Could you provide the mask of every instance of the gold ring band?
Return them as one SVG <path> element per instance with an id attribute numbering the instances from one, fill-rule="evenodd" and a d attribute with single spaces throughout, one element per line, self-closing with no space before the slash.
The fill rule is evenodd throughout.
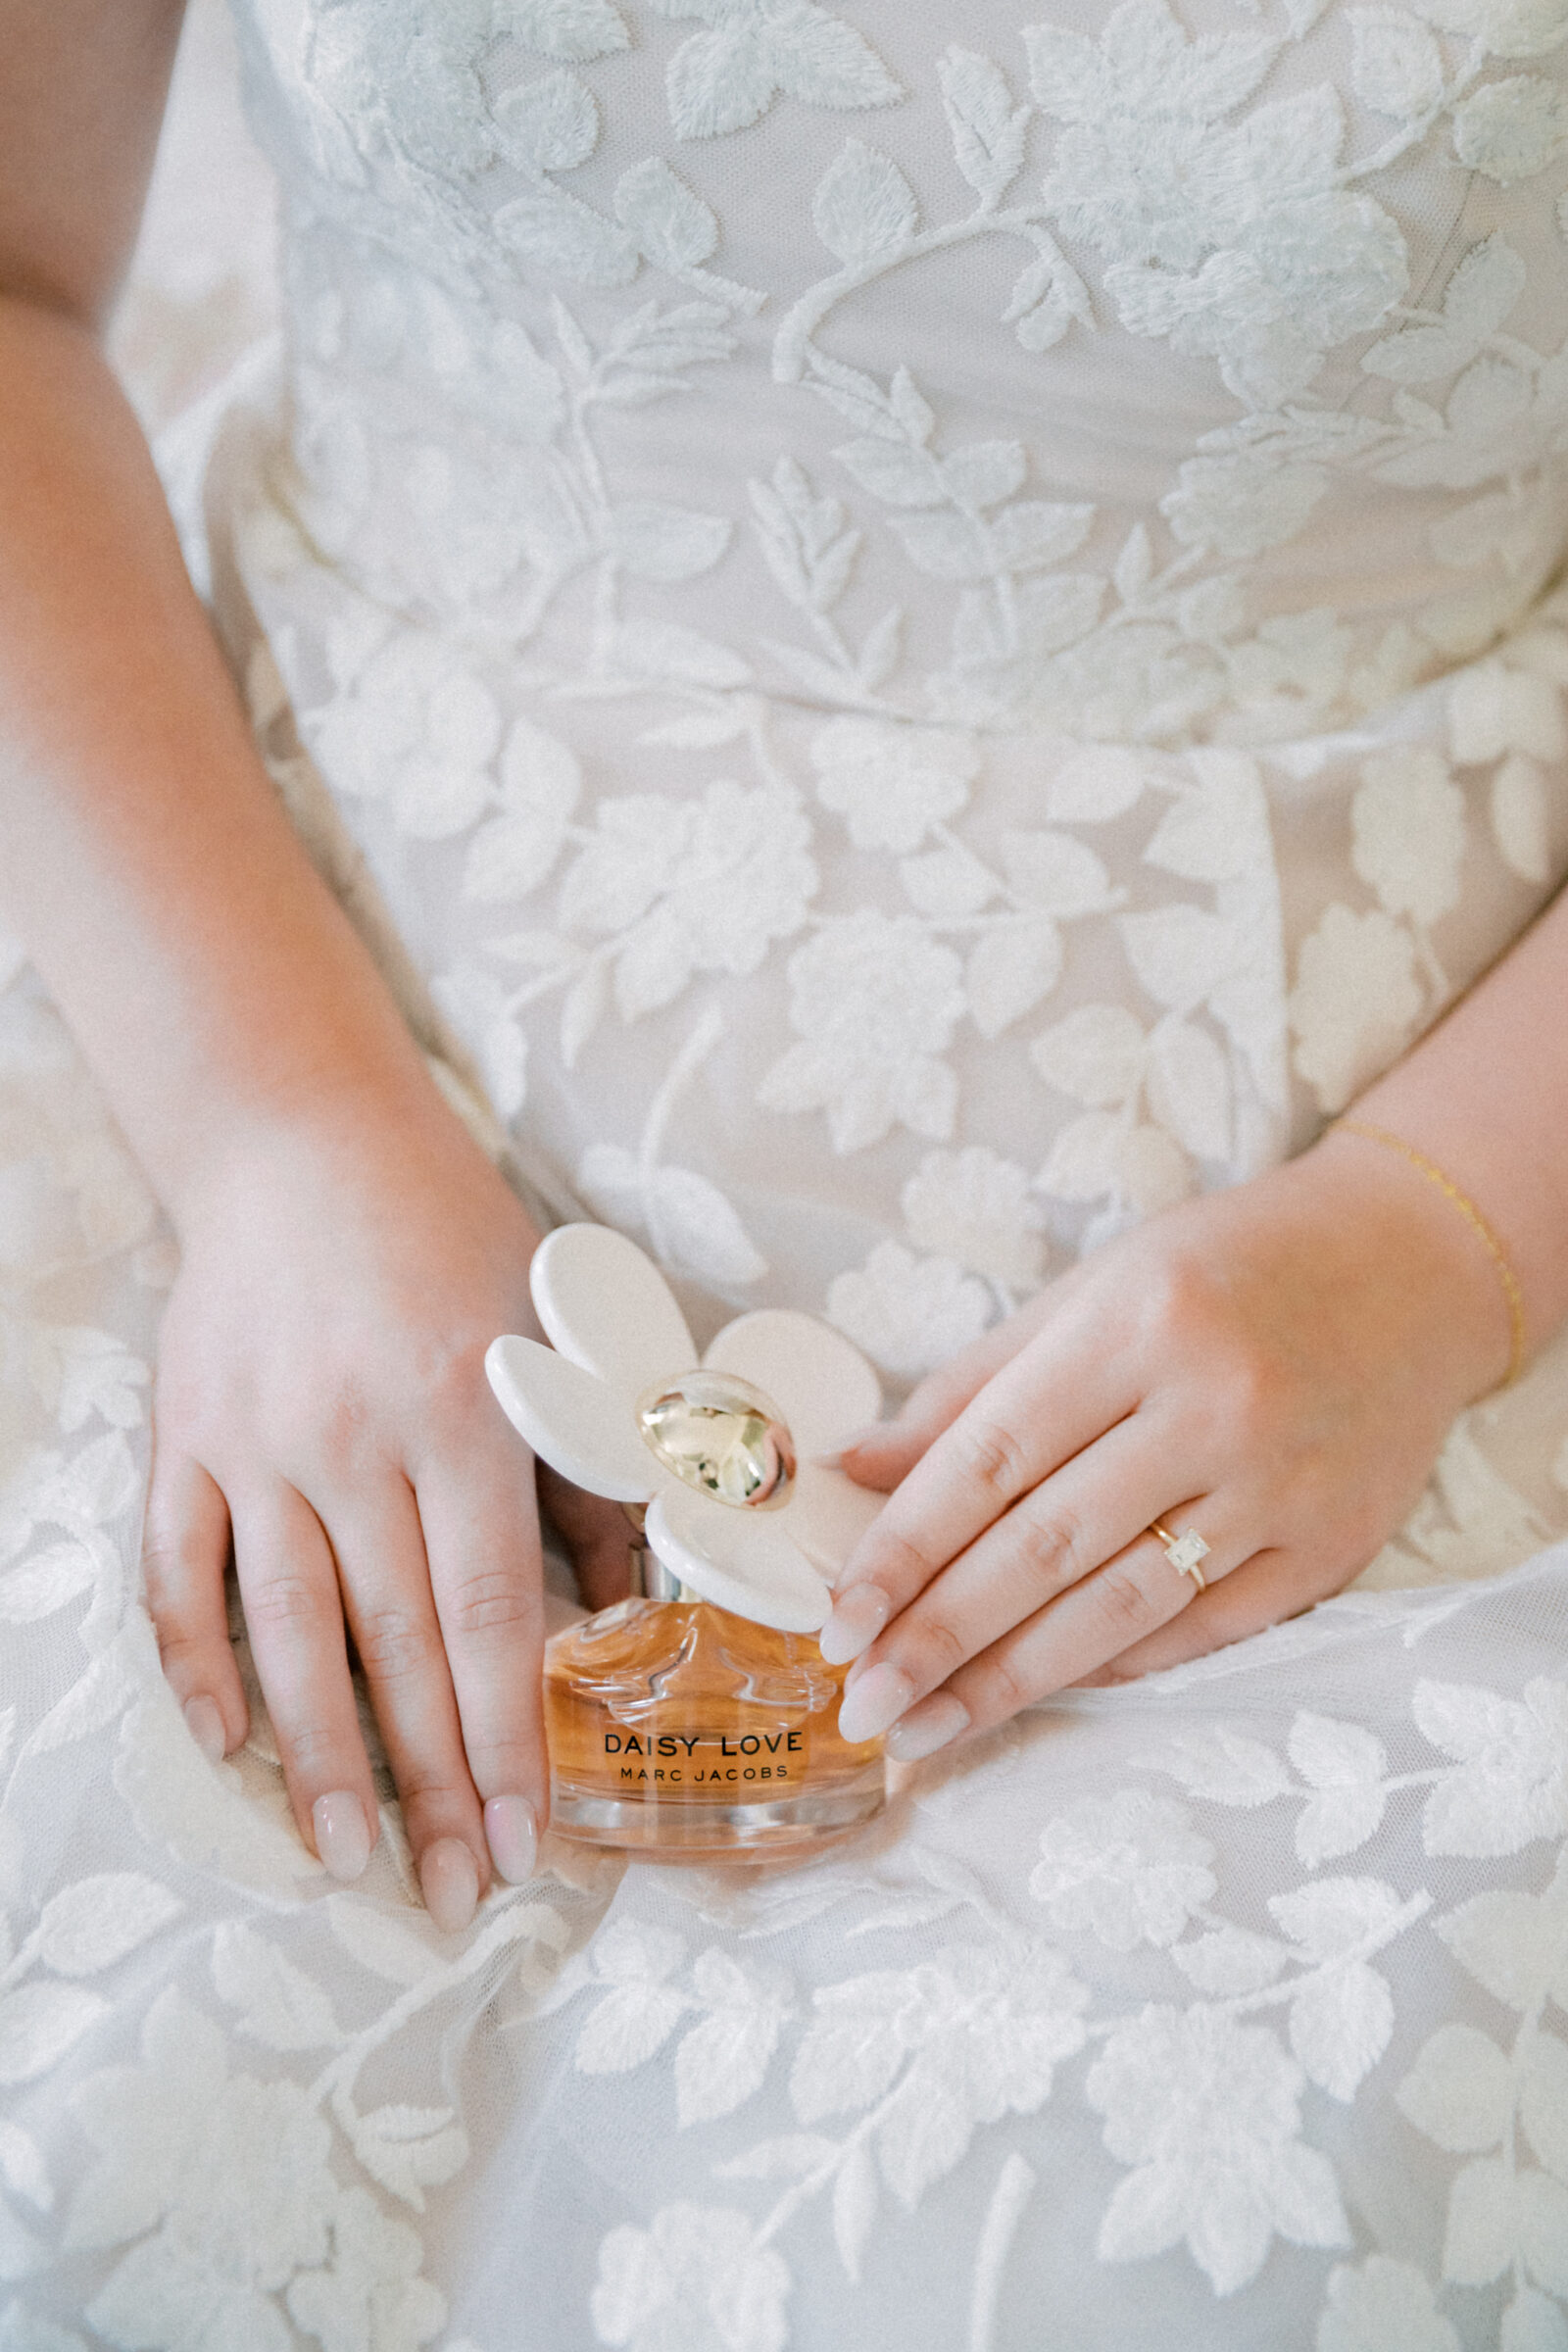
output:
<path id="1" fill-rule="evenodd" d="M 1160 1543 L 1171 1565 L 1182 1575 L 1190 1578 L 1199 1592 L 1204 1591 L 1207 1585 L 1199 1563 L 1208 1555 L 1209 1546 L 1194 1529 L 1187 1528 L 1178 1536 L 1173 1534 L 1159 1521 L 1152 1523 L 1151 1532 Z"/>

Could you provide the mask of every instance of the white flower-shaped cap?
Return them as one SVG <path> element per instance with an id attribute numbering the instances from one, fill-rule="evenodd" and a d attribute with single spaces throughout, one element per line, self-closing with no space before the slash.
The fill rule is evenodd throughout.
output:
<path id="1" fill-rule="evenodd" d="M 552 1347 L 514 1335 L 496 1339 L 485 1356 L 489 1381 L 504 1410 L 537 1454 L 570 1482 L 613 1500 L 646 1505 L 646 1541 L 668 1569 L 701 1596 L 739 1615 L 784 1631 L 815 1631 L 826 1621 L 834 1579 L 884 1500 L 822 1461 L 881 1411 L 878 1382 L 864 1356 L 837 1331 L 804 1312 L 767 1308 L 743 1315 L 722 1329 L 700 1361 L 683 1314 L 661 1272 L 635 1244 L 610 1227 L 574 1223 L 549 1234 L 532 1258 L 533 1302 Z"/>

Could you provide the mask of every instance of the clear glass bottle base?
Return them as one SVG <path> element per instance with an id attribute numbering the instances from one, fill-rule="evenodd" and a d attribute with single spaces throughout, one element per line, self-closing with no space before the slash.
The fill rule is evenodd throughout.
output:
<path id="1" fill-rule="evenodd" d="M 701 1861 L 759 1861 L 804 1852 L 848 1834 L 875 1816 L 885 1804 L 885 1771 L 880 1756 L 859 1775 L 815 1791 L 808 1788 L 786 1798 L 729 1804 L 608 1797 L 556 1779 L 553 1783 L 551 1827 L 559 1836 L 586 1844 L 628 1851 L 639 1859 L 687 1865 Z"/>

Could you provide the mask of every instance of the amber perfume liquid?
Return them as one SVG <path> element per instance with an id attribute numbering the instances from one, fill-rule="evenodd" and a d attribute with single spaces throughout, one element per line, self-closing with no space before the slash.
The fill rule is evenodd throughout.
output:
<path id="1" fill-rule="evenodd" d="M 559 1834 L 591 1844 L 631 1849 L 644 1859 L 683 1862 L 759 1859 L 806 1851 L 869 1820 L 886 1799 L 881 1741 L 851 1745 L 839 1738 L 835 1724 L 846 1669 L 823 1662 L 814 1635 L 776 1632 L 700 1600 L 632 1598 L 558 1635 L 546 1648 L 545 1700 L 552 1772 L 552 1825 Z"/>

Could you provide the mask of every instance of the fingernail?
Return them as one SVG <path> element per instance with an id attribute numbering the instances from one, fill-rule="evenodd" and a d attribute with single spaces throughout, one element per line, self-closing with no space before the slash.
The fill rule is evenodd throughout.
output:
<path id="1" fill-rule="evenodd" d="M 208 1763 L 215 1766 L 222 1762 L 226 1753 L 226 1733 L 220 1709 L 210 1696 L 199 1694 L 185 1702 L 183 1713 L 186 1726 L 194 1741 Z"/>
<path id="2" fill-rule="evenodd" d="M 840 1467 L 844 1456 L 858 1450 L 864 1446 L 878 1444 L 894 1434 L 896 1424 L 888 1421 L 877 1421 L 858 1428 L 843 1441 L 835 1454 L 818 1457 L 823 1467 Z"/>
<path id="3" fill-rule="evenodd" d="M 456 1838 L 442 1838 L 426 1849 L 419 1862 L 418 1873 L 423 1901 L 436 1927 L 444 1933 L 455 1933 L 469 1925 L 477 1905 L 479 1886 L 477 1865 L 467 1845 Z"/>
<path id="4" fill-rule="evenodd" d="M 498 1874 L 511 1885 L 526 1883 L 534 1874 L 538 1842 L 537 1818 L 533 1806 L 521 1795 L 505 1795 L 488 1799 L 483 1806 L 483 1822 L 490 1853 Z"/>
<path id="5" fill-rule="evenodd" d="M 841 1739 L 850 1744 L 859 1744 L 878 1738 L 909 1707 L 915 1693 L 909 1675 L 888 1661 L 871 1668 L 844 1696 L 839 1711 L 838 1728 Z"/>
<path id="6" fill-rule="evenodd" d="M 886 1753 L 897 1762 L 913 1763 L 941 1749 L 969 1726 L 971 1718 L 968 1710 L 954 1692 L 938 1692 L 892 1726 L 886 1737 Z"/>
<path id="7" fill-rule="evenodd" d="M 845 1664 L 859 1656 L 884 1629 L 892 1613 L 892 1598 L 882 1588 L 870 1583 L 854 1585 L 833 1605 L 829 1617 L 817 1635 L 822 1657 L 828 1664 Z"/>
<path id="8" fill-rule="evenodd" d="M 318 1854 L 330 1877 L 346 1884 L 359 1879 L 367 1866 L 372 1843 L 365 1807 L 353 1791 L 340 1790 L 324 1794 L 313 1804 L 312 1820 Z"/>

